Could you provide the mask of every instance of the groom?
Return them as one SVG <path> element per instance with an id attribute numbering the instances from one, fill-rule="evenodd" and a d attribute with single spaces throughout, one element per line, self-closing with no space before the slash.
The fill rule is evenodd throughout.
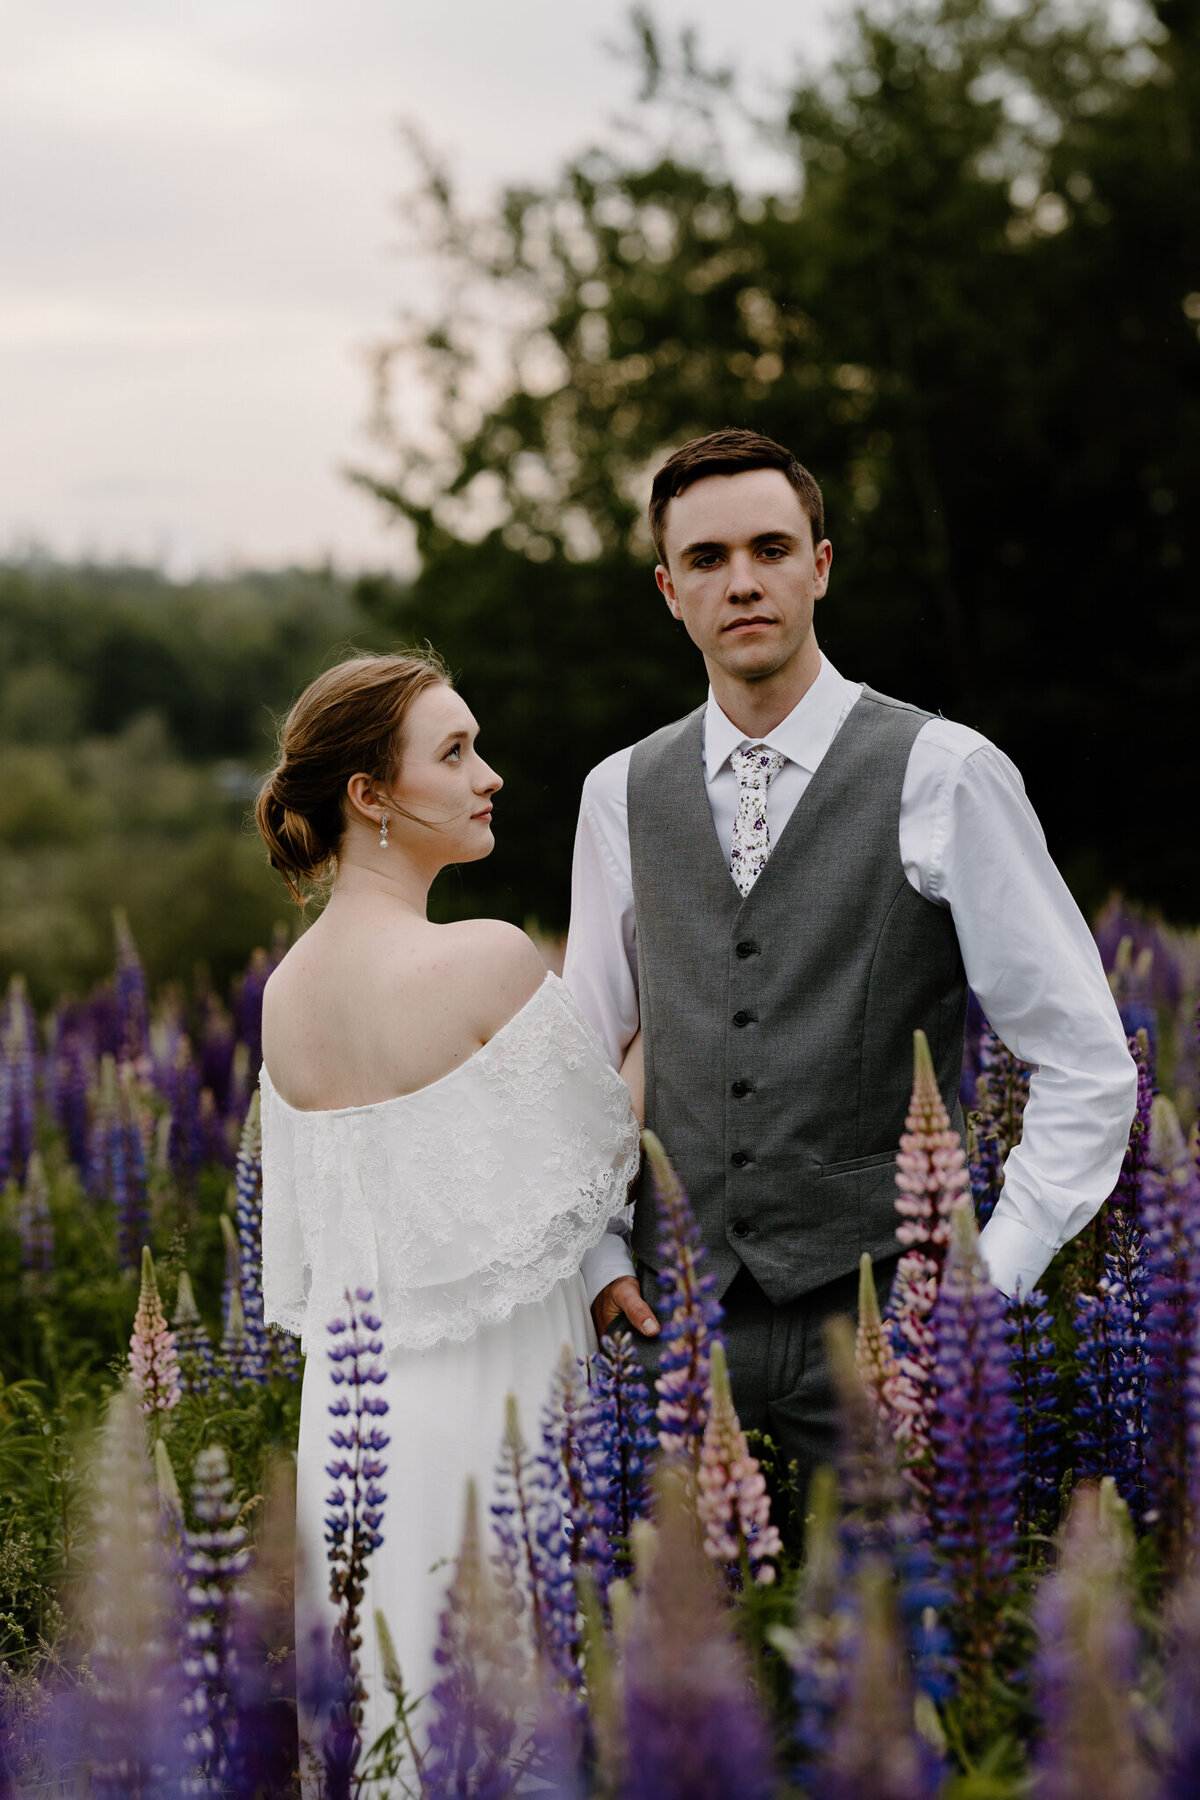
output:
<path id="1" fill-rule="evenodd" d="M 598 765 L 583 787 L 565 979 L 616 1064 L 641 1026 L 646 1070 L 646 1124 L 660 1136 L 692 1200 L 722 1300 L 734 1396 L 744 1426 L 768 1431 L 804 1480 L 833 1447 L 833 1402 L 821 1327 L 831 1312 L 854 1313 L 860 1252 L 870 1253 L 884 1287 L 896 1259 L 894 1161 L 911 1084 L 913 1029 L 926 1031 L 943 1097 L 956 1125 L 968 983 L 1008 1048 L 1036 1066 L 1020 1144 L 1007 1159 L 1003 1193 L 980 1241 L 993 1280 L 1006 1293 L 1031 1290 L 1056 1251 L 1090 1219 L 1114 1185 L 1133 1113 L 1137 1078 L 1093 940 L 1052 861 L 1014 765 L 978 733 L 844 679 L 821 654 L 812 625 L 833 561 L 819 486 L 788 450 L 755 432 L 728 429 L 682 446 L 656 474 L 649 508 L 660 593 L 703 657 L 711 686 L 705 706 Z M 648 1339 L 656 1335 L 659 1255 L 653 1199 L 644 1180 L 633 1209 L 631 1244 L 611 1231 L 583 1265 L 598 1330 L 622 1315 Z"/>

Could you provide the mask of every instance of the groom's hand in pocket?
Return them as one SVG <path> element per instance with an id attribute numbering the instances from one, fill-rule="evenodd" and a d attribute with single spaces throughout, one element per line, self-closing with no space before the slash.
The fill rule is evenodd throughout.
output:
<path id="1" fill-rule="evenodd" d="M 652 1337 L 659 1335 L 660 1325 L 654 1313 L 643 1297 L 635 1276 L 628 1275 L 619 1278 L 603 1288 L 592 1303 L 593 1318 L 598 1337 L 604 1335 L 617 1319 L 623 1318 L 642 1335 Z"/>

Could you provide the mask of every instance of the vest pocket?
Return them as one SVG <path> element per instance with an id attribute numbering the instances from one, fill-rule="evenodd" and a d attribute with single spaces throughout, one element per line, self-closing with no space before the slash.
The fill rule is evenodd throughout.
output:
<path id="1" fill-rule="evenodd" d="M 867 1156 L 844 1160 L 820 1165 L 822 1177 L 831 1177 L 855 1171 L 866 1170 L 888 1166 L 894 1169 L 896 1165 L 896 1151 L 889 1150 Z"/>

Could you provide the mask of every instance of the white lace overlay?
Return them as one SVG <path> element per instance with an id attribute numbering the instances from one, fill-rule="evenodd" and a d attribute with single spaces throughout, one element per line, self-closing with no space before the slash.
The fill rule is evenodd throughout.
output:
<path id="1" fill-rule="evenodd" d="M 388 1348 L 424 1349 L 444 1341 L 465 1341 L 481 1328 L 505 1321 L 518 1306 L 542 1300 L 556 1283 L 572 1273 L 625 1201 L 638 1164 L 638 1129 L 628 1093 L 561 981 L 550 974 L 529 1002 L 473 1056 L 434 1084 L 392 1100 L 334 1111 L 298 1112 L 277 1095 L 264 1065 L 261 1072 L 263 1155 L 263 1288 L 266 1320 L 302 1337 L 304 1350 L 340 1312 L 344 1288 L 366 1287 L 374 1291 Z"/>

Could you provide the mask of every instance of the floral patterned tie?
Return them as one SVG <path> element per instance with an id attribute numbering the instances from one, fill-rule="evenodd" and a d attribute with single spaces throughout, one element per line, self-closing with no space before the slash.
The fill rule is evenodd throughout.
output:
<path id="1" fill-rule="evenodd" d="M 767 788 L 785 761 L 784 754 L 758 743 L 748 748 L 734 750 L 731 755 L 731 763 L 739 785 L 739 799 L 731 843 L 730 868 L 735 883 L 744 897 L 749 893 L 769 857 L 771 846 L 766 810 Z"/>

